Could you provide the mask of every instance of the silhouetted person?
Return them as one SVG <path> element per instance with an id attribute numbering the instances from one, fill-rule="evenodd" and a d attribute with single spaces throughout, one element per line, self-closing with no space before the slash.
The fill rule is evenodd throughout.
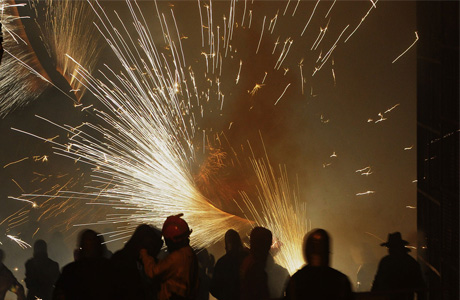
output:
<path id="1" fill-rule="evenodd" d="M 385 256 L 380 262 L 378 268 L 373 284 L 372 289 L 373 292 L 380 292 L 382 291 L 389 292 L 388 296 L 392 300 L 414 300 L 414 291 L 418 289 L 418 299 L 424 299 L 425 296 L 422 290 L 426 287 L 423 278 L 420 266 L 416 260 L 409 255 L 410 249 L 405 247 L 409 243 L 402 239 L 400 232 L 396 232 L 388 234 L 388 241 L 380 245 L 388 248 L 389 255 Z"/>
<path id="2" fill-rule="evenodd" d="M 16 294 L 18 300 L 24 300 L 25 298 L 24 290 L 23 286 L 19 283 L 11 271 L 3 264 L 4 256 L 5 256 L 4 251 L 0 248 L 0 300 L 4 300 L 7 292 L 10 291 Z"/>
<path id="3" fill-rule="evenodd" d="M 250 251 L 244 247 L 238 232 L 230 228 L 225 235 L 225 246 L 226 254 L 219 259 L 216 264 L 211 282 L 211 286 L 210 291 L 213 296 L 219 300 L 235 300 L 239 299 L 240 285 L 240 268 L 243 261 Z"/>
<path id="4" fill-rule="evenodd" d="M 110 267 L 109 260 L 103 257 L 104 253 L 100 238 L 97 233 L 92 230 L 84 230 L 81 234 L 79 240 L 79 249 L 76 261 L 69 264 L 64 267 L 60 276 L 56 283 L 53 295 L 53 300 L 104 300 L 113 299 L 112 290 L 113 292 L 113 277 Z"/>
<path id="5" fill-rule="evenodd" d="M 286 292 L 286 300 L 306 299 L 337 300 L 344 300 L 353 299 L 350 281 L 347 276 L 329 266 L 330 258 L 330 238 L 326 231 L 322 229 L 314 229 L 304 237 L 303 252 L 307 265 L 295 273 L 290 280 Z"/>
<path id="6" fill-rule="evenodd" d="M 138 300 L 147 299 L 155 299 L 159 290 L 159 284 L 147 277 L 144 271 L 140 256 L 140 249 L 146 249 L 149 256 L 156 258 L 163 244 L 160 231 L 151 226 L 146 224 L 142 224 L 137 227 L 132 236 L 122 249 L 116 252 L 111 259 L 111 264 L 114 272 L 115 288 L 115 292 L 114 299 L 121 300 L 129 300 L 134 299 Z"/>
<path id="7" fill-rule="evenodd" d="M 27 296 L 27 300 L 34 300 L 38 298 L 44 300 L 51 300 L 54 286 L 60 274 L 58 263 L 48 258 L 47 243 L 43 240 L 37 240 L 34 245 L 33 253 L 33 257 L 26 262 L 25 267 L 25 282 L 28 289 Z"/>
<path id="8" fill-rule="evenodd" d="M 198 293 L 197 300 L 209 300 L 210 286 L 215 263 L 215 259 L 213 255 L 209 253 L 207 249 L 203 248 L 195 251 L 198 260 L 199 280 L 199 288 Z"/>
<path id="9" fill-rule="evenodd" d="M 181 300 L 185 299 L 189 300 L 196 299 L 198 295 L 199 280 L 198 279 L 198 260 L 193 250 L 190 246 L 190 241 L 189 237 L 192 231 L 186 222 L 181 217 L 182 215 L 171 216 L 167 218 L 163 225 L 162 232 L 164 238 L 168 249 L 169 255 L 157 262 L 148 252 L 144 247 L 140 252 L 146 274 L 154 280 L 159 282 L 161 286 L 158 295 L 158 300 Z"/>
<path id="10" fill-rule="evenodd" d="M 268 276 L 265 269 L 272 241 L 272 234 L 270 230 L 262 227 L 256 227 L 251 231 L 250 238 L 250 253 L 243 261 L 240 272 L 241 280 L 241 289 L 240 300 L 251 300 L 255 299 L 260 300 L 265 300 L 270 299 L 270 294 L 268 284 Z"/>

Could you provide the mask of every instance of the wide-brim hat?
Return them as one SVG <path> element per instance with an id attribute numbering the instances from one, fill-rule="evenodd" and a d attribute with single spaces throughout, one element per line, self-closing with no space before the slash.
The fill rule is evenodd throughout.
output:
<path id="1" fill-rule="evenodd" d="M 382 243 L 379 245 L 384 246 L 389 248 L 398 247 L 403 247 L 409 244 L 409 242 L 405 240 L 403 240 L 400 232 L 396 232 L 388 234 L 388 238 L 387 242 Z"/>

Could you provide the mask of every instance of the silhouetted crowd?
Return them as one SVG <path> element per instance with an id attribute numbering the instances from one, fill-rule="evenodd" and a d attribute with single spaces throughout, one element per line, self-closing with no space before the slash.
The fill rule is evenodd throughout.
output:
<path id="1" fill-rule="evenodd" d="M 324 229 L 314 229 L 305 236 L 302 250 L 307 264 L 290 277 L 286 269 L 276 263 L 270 252 L 273 241 L 271 230 L 256 226 L 250 233 L 249 248 L 244 246 L 238 232 L 232 229 L 227 231 L 224 238 L 226 254 L 215 263 L 214 258 L 206 249 L 193 249 L 190 245 L 190 235 L 192 231 L 181 215 L 167 217 L 161 231 L 147 224 L 139 225 L 123 248 L 112 255 L 105 246 L 102 235 L 88 229 L 81 232 L 78 238 L 79 244 L 74 253 L 74 261 L 59 270 L 58 263 L 48 258 L 46 241 L 41 240 L 35 241 L 33 257 L 26 262 L 25 284 L 27 288 L 27 298 L 23 287 L 3 263 L 4 253 L 0 248 L 0 300 L 3 300 L 7 291 L 15 292 L 17 299 L 38 300 L 109 300 L 145 299 L 162 300 L 208 300 L 211 293 L 217 300 L 254 300 L 287 299 L 347 300 L 355 297 L 347 276 L 329 266 L 330 254 L 330 237 Z M 390 254 L 381 259 L 371 290 L 382 299 L 395 300 L 413 300 L 415 291 L 419 300 L 424 298 L 425 285 L 419 264 L 408 254 L 407 241 L 403 240 L 399 232 L 389 234 L 387 242 L 380 244 L 388 248 Z M 162 251 L 165 242 L 167 251 Z"/>

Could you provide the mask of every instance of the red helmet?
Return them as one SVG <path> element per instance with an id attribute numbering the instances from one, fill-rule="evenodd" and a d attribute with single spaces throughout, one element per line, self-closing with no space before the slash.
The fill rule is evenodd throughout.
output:
<path id="1" fill-rule="evenodd" d="M 179 215 L 169 216 L 164 223 L 162 229 L 162 234 L 166 240 L 167 239 L 171 240 L 174 242 L 179 242 L 184 240 L 188 238 L 193 230 L 190 230 L 188 225 L 186 221 L 180 217 L 184 215 L 179 213 Z"/>

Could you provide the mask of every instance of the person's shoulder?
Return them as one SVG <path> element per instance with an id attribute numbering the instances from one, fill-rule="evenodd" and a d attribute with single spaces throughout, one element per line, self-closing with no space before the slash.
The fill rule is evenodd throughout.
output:
<path id="1" fill-rule="evenodd" d="M 25 263 L 26 268 L 27 267 L 32 265 L 30 264 L 32 264 L 34 259 L 32 258 L 28 259 Z"/>
<path id="2" fill-rule="evenodd" d="M 344 278 L 348 279 L 348 276 L 341 272 L 336 269 L 329 267 L 328 268 L 329 272 L 333 274 L 333 275 L 337 277 Z"/>

